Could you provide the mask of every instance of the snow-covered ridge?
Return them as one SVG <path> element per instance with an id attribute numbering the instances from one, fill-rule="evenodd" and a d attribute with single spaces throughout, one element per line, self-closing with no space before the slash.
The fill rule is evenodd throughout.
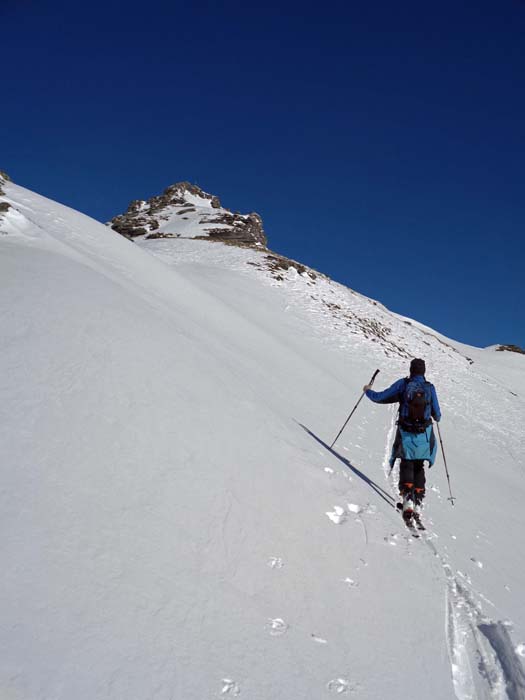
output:
<path id="1" fill-rule="evenodd" d="M 483 383 L 490 383 L 499 391 L 500 385 L 486 375 L 485 351 L 452 341 L 422 324 L 394 313 L 378 302 L 338 283 L 306 266 L 268 251 L 230 247 L 218 244 L 211 246 L 203 241 L 141 240 L 140 246 L 183 274 L 189 267 L 205 286 L 212 270 L 224 280 L 234 271 L 250 279 L 257 278 L 263 285 L 280 290 L 283 308 L 304 320 L 309 326 L 309 334 L 328 346 L 337 348 L 351 356 L 364 352 L 370 360 L 380 364 L 387 359 L 400 374 L 406 375 L 406 363 L 413 357 L 426 357 L 428 368 L 440 366 L 440 379 L 447 401 L 451 401 L 459 378 L 469 381 L 470 376 L 480 374 Z M 487 399 L 483 390 L 470 395 L 469 400 L 480 409 L 474 417 L 469 409 L 468 421 L 475 420 L 470 429 L 482 433 L 489 425 L 495 439 L 504 442 L 510 434 L 525 448 L 525 436 L 520 426 L 524 403 L 510 401 L 506 411 L 506 422 L 500 426 L 498 418 L 502 406 Z M 509 399 L 513 395 L 513 373 L 507 382 Z M 215 287 L 211 291 L 214 296 L 220 296 L 221 290 Z M 523 365 L 521 358 L 517 357 L 515 364 Z"/>
<path id="2" fill-rule="evenodd" d="M 517 353 L 491 352 L 458 344 L 303 266 L 266 251 L 192 239 L 136 239 L 136 245 L 92 219 L 8 182 L 0 201 L 8 204 L 0 229 L 0 415 L 1 473 L 0 508 L 2 580 L 0 603 L 0 694 L 10 699 L 155 700 L 344 698 L 406 700 L 408 688 L 424 689 L 424 700 L 524 700 L 525 568 L 519 542 L 525 528 L 524 499 L 525 358 Z M 396 475 L 387 464 L 396 418 L 395 408 L 363 402 L 332 451 L 328 448 L 375 368 L 381 368 L 375 385 L 380 389 L 407 372 L 408 355 L 424 356 L 444 413 L 441 425 L 456 504 L 451 508 L 441 456 L 427 475 L 426 535 L 417 541 L 408 534 L 395 510 Z"/>
<path id="3" fill-rule="evenodd" d="M 197 186 L 186 182 L 180 182 L 166 188 L 162 194 L 146 200 L 134 200 L 123 215 L 116 216 L 108 223 L 114 230 L 130 238 L 206 238 L 231 242 L 235 244 L 265 246 L 266 240 L 260 215 L 253 213 L 245 215 L 223 208 L 217 197 L 206 193 Z"/>

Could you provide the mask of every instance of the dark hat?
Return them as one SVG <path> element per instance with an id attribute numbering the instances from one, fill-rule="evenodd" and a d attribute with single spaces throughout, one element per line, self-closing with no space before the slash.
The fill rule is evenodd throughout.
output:
<path id="1" fill-rule="evenodd" d="M 412 376 L 417 375 L 425 375 L 426 370 L 425 361 L 422 359 L 413 359 L 410 364 L 410 373 Z"/>

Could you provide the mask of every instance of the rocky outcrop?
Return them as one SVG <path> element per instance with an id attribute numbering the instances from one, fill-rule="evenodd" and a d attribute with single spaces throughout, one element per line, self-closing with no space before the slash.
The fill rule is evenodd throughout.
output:
<path id="1" fill-rule="evenodd" d="M 525 355 L 525 348 L 521 348 L 518 346 L 514 344 L 509 344 L 511 345 L 500 345 L 495 349 L 498 351 L 508 351 L 517 353 Z"/>
<path id="2" fill-rule="evenodd" d="M 256 262 L 250 260 L 248 264 L 258 268 L 270 271 L 272 277 L 278 281 L 284 281 L 286 274 L 291 270 L 300 275 L 306 278 L 310 281 L 315 281 L 319 273 L 298 262 L 286 257 L 272 252 L 268 252 Z"/>
<path id="3" fill-rule="evenodd" d="M 9 176 L 4 172 L 0 170 L 0 197 L 5 196 L 5 192 L 2 186 L 6 181 L 10 181 Z M 2 222 L 3 216 L 12 206 L 7 202 L 0 201 L 0 225 Z"/>
<path id="4" fill-rule="evenodd" d="M 10 177 L 5 172 L 0 170 L 0 196 L 5 196 L 5 193 L 2 188 L 2 184 L 5 182 L 10 181 Z"/>
<path id="5" fill-rule="evenodd" d="M 252 213 L 248 215 L 233 214 L 228 212 L 218 214 L 215 218 L 208 218 L 205 224 L 219 224 L 222 226 L 226 225 L 230 229 L 209 227 L 207 229 L 209 236 L 217 240 L 224 240 L 247 244 L 254 243 L 258 243 L 266 247 L 267 240 L 263 230 L 262 218 L 256 213 Z"/>
<path id="6" fill-rule="evenodd" d="M 168 238 L 181 238 L 210 239 L 240 245 L 266 247 L 267 240 L 264 231 L 261 217 L 255 213 L 244 215 L 222 207 L 218 198 L 205 192 L 198 187 L 187 182 L 180 182 L 166 188 L 162 194 L 146 200 L 133 200 L 124 214 L 114 217 L 108 224 L 114 230 L 130 239 L 141 237 L 149 239 Z"/>

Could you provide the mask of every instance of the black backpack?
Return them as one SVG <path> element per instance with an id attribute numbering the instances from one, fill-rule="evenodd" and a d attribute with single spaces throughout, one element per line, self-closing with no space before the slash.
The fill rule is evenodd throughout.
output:
<path id="1" fill-rule="evenodd" d="M 400 404 L 400 410 L 399 425 L 410 432 L 423 432 L 431 423 L 431 384 L 426 381 L 422 384 L 409 378 L 405 378 L 405 386 Z"/>

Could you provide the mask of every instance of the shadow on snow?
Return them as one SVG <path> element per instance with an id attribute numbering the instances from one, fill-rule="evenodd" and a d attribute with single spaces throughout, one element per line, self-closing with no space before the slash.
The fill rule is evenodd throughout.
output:
<path id="1" fill-rule="evenodd" d="M 338 453 L 313 432 L 301 423 L 298 423 L 307 433 L 329 452 L 346 466 L 354 474 L 367 484 L 372 489 L 389 505 L 395 509 L 395 499 L 386 491 L 384 489 L 356 467 L 352 465 L 350 461 Z"/>

